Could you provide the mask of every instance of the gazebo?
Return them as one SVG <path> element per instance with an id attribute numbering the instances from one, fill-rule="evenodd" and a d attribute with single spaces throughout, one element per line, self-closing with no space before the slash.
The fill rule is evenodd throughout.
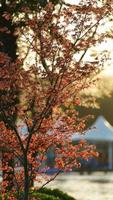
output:
<path id="1" fill-rule="evenodd" d="M 108 155 L 108 168 L 109 170 L 113 170 L 113 127 L 103 118 L 105 117 L 100 116 L 96 121 L 87 132 L 85 135 L 74 134 L 72 138 L 73 141 L 84 140 L 86 140 L 90 142 L 98 143 L 102 144 L 100 143 L 106 143 L 108 148 L 107 147 Z"/>

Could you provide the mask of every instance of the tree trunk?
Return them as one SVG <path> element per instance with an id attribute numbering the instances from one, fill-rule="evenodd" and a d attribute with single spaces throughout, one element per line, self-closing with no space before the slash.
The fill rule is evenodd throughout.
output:
<path id="1" fill-rule="evenodd" d="M 27 156 L 27 154 L 24 159 L 24 196 L 23 200 L 28 200 L 29 194 L 29 180 L 28 169 Z"/>

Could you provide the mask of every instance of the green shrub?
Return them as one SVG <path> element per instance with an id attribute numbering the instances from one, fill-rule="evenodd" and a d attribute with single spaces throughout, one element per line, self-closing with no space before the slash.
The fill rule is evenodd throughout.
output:
<path id="1" fill-rule="evenodd" d="M 42 194 L 46 194 L 51 196 L 51 195 L 55 197 L 60 199 L 61 200 L 77 200 L 67 194 L 63 192 L 58 189 L 53 189 L 43 188 L 38 191 L 38 193 Z"/>
<path id="2" fill-rule="evenodd" d="M 61 200 L 59 198 L 54 196 L 43 193 L 34 192 L 32 195 L 32 197 L 35 197 L 36 199 L 45 200 Z"/>

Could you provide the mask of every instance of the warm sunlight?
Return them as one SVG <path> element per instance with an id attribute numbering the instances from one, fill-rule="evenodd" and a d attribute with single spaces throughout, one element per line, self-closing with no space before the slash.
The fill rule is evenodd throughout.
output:
<path id="1" fill-rule="evenodd" d="M 105 61 L 104 64 L 104 68 L 102 68 L 102 72 L 101 73 L 102 77 L 104 76 L 106 77 L 113 76 L 113 35 L 112 31 L 113 27 L 113 18 L 111 17 L 110 21 L 109 19 L 103 20 L 102 21 L 101 25 L 99 26 L 97 31 L 99 35 L 100 33 L 107 34 L 109 31 L 110 35 L 109 39 L 105 39 L 105 41 L 101 42 L 95 47 L 93 47 L 89 50 L 88 51 L 85 56 L 85 60 L 88 60 L 93 61 L 93 58 L 97 56 L 98 55 L 102 56 L 101 55 L 102 51 L 104 51 L 104 57 Z M 78 0 L 65 0 L 66 3 L 75 4 L 77 5 L 82 1 Z M 103 1 L 98 1 L 98 5 L 101 6 Z M 80 56 L 80 55 L 81 54 L 77 55 L 78 60 Z"/>
<path id="2" fill-rule="evenodd" d="M 62 200 L 66 199 L 71 200 L 113 200 L 113 0 L 13 0 L 0 0 L 0 199 L 15 200 Z M 72 137 L 78 135 L 79 137 Z"/>

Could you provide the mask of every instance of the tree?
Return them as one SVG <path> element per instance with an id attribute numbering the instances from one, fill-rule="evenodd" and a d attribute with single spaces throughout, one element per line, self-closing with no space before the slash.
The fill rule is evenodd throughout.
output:
<path id="1" fill-rule="evenodd" d="M 95 1 L 89 2 L 84 1 L 77 5 L 69 5 L 59 0 L 59 4 L 51 3 L 40 5 L 40 2 L 34 6 L 20 5 L 18 12 L 18 18 L 13 18 L 14 23 L 18 24 L 19 33 L 26 38 L 25 43 L 27 43 L 25 51 L 21 53 L 23 57 L 12 62 L 9 55 L 4 54 L 8 52 L 1 52 L 0 64 L 1 62 L 1 73 L 2 78 L 0 84 L 0 91 L 8 91 L 9 95 L 5 97 L 3 92 L 1 96 L 1 110 L 2 120 L 0 123 L 1 134 L 0 143 L 0 148 L 5 150 L 5 165 L 3 165 L 3 170 L 8 172 L 13 169 L 14 173 L 9 176 L 14 179 L 14 187 L 9 191 L 7 191 L 9 199 L 13 199 L 16 189 L 18 192 L 15 198 L 27 200 L 30 194 L 30 186 L 32 181 L 37 178 L 37 181 L 40 182 L 40 176 L 47 166 L 42 167 L 47 158 L 46 154 L 49 147 L 54 146 L 56 166 L 59 170 L 49 181 L 45 175 L 45 183 L 42 183 L 43 186 L 55 177 L 60 171 L 71 169 L 73 165 L 79 167 L 79 158 L 88 159 L 89 156 L 97 156 L 93 145 L 89 145 L 85 142 L 80 142 L 77 146 L 72 146 L 71 137 L 74 132 L 84 132 L 85 124 L 85 118 L 79 119 L 75 107 L 79 102 L 77 95 L 80 90 L 86 87 L 86 81 L 91 73 L 97 68 L 99 61 L 95 60 L 93 62 L 85 61 L 84 58 L 89 48 L 97 43 L 97 31 L 100 21 L 110 13 L 110 5 L 106 4 L 99 6 Z M 32 56 L 33 62 L 28 61 L 24 67 L 22 67 L 29 51 L 32 51 Z M 6 191 L 8 183 L 7 177 L 6 179 L 2 184 L 2 189 L 3 193 Z M 11 159 L 15 159 L 14 166 L 9 166 L 7 160 Z M 22 166 L 20 172 L 14 170 L 19 162 L 20 162 Z M 13 10 L 17 9 L 17 1 L 13 1 Z M 19 91 L 20 102 L 16 101 L 18 98 L 18 93 L 13 91 Z M 4 17 L 10 20 L 10 17 L 6 12 Z M 17 116 L 17 121 L 13 120 L 15 115 Z M 28 1 L 19 1 L 22 3 L 26 3 Z M 25 25 L 19 28 L 21 23 Z"/>
<path id="2" fill-rule="evenodd" d="M 11 1 L 4 0 L 0 0 L 0 43 L 0 52 L 2 52 L 1 56 L 4 56 L 4 53 L 8 55 L 11 60 L 11 62 L 15 62 L 17 58 L 18 49 L 17 46 L 17 40 L 19 35 L 17 34 L 15 34 L 17 28 L 20 28 L 25 26 L 24 22 L 20 20 L 20 22 L 19 23 L 15 23 L 17 22 L 13 20 L 15 15 L 17 18 L 18 16 L 18 14 L 24 11 L 20 10 L 27 5 L 27 6 L 33 10 L 34 9 L 36 4 L 37 4 L 37 1 L 32 1 L 32 3 L 29 1 L 23 0 L 25 1 L 15 1 L 9 0 Z M 13 94 L 15 97 L 15 93 L 16 91 L 16 101 L 19 101 L 19 95 L 17 87 L 15 91 L 14 92 L 12 87 Z M 9 97 L 10 96 L 9 91 L 5 90 L 6 91 L 1 90 L 0 93 L 2 96 L 4 92 L 4 95 Z M 47 4 L 47 2 L 46 0 L 38 2 L 42 8 L 43 7 Z M 8 104 L 6 103 L 10 104 L 7 102 L 5 102 L 4 106 L 7 111 Z M 2 117 L 2 112 L 0 112 L 0 119 L 2 122 L 3 115 Z M 9 160 L 9 165 L 10 167 L 10 163 L 12 167 L 13 161 L 11 160 Z M 14 120 L 16 120 L 16 112 L 14 115 Z M 2 153 L 2 157 L 4 157 L 3 155 L 3 151 Z M 0 106 L 1 107 L 4 105 L 2 104 Z M 11 186 L 12 184 L 12 179 L 11 181 Z M 13 104 L 14 106 L 14 102 L 13 100 Z M 13 173 L 12 171 L 11 173 Z M 10 76 L 10 73 L 9 74 Z M 7 161 L 8 163 L 8 160 Z"/>

